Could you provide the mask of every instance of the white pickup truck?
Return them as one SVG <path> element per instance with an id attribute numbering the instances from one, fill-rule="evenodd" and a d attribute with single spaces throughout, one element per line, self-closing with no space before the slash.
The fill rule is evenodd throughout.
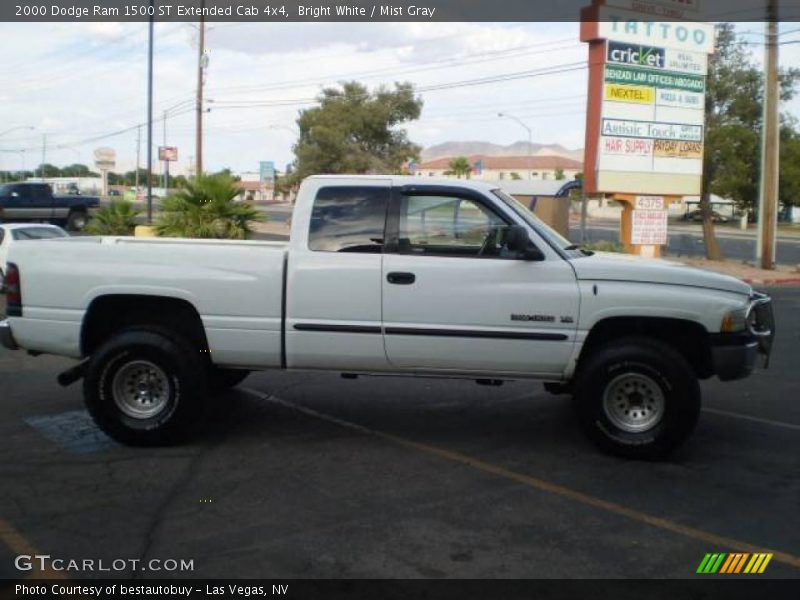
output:
<path id="1" fill-rule="evenodd" d="M 373 176 L 314 176 L 300 186 L 289 243 L 109 237 L 30 242 L 13 247 L 6 272 L 8 319 L 0 324 L 0 338 L 5 347 L 72 357 L 82 361 L 58 378 L 64 386 L 83 377 L 85 401 L 98 426 L 120 442 L 139 445 L 170 443 L 183 437 L 215 391 L 239 384 L 250 371 L 275 369 L 335 371 L 345 375 L 384 374 L 466 378 L 490 385 L 518 379 L 542 380 L 550 392 L 572 394 L 581 426 L 601 448 L 632 457 L 656 457 L 674 449 L 691 433 L 701 408 L 698 380 L 716 376 L 726 381 L 749 376 L 759 353 L 769 356 L 774 328 L 770 299 L 739 280 L 664 261 L 587 252 L 571 244 L 536 218 L 528 209 L 490 183 Z"/>

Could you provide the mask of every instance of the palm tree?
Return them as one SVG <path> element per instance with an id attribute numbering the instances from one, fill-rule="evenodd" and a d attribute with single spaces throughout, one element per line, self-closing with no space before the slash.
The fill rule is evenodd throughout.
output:
<path id="1" fill-rule="evenodd" d="M 116 199 L 111 201 L 110 205 L 101 208 L 96 212 L 86 228 L 86 232 L 91 234 L 98 235 L 128 236 L 133 234 L 136 224 L 136 217 L 142 212 L 135 208 L 132 202 L 124 200 L 118 200 Z"/>
<path id="2" fill-rule="evenodd" d="M 201 176 L 187 182 L 178 193 L 165 199 L 163 204 L 162 211 L 154 225 L 158 236 L 171 237 L 226 239 L 248 239 L 252 232 L 252 222 L 265 220 L 264 216 L 254 207 L 245 203 L 235 203 L 239 192 L 232 177 L 223 173 L 219 174 Z"/>
<path id="3" fill-rule="evenodd" d="M 468 159 L 464 156 L 452 159 L 449 164 L 449 170 L 444 174 L 449 175 L 455 175 L 459 180 L 463 174 L 468 180 L 473 169 Z"/>

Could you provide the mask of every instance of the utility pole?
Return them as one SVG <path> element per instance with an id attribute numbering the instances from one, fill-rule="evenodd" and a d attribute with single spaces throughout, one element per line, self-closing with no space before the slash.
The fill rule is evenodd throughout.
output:
<path id="1" fill-rule="evenodd" d="M 775 266 L 776 237 L 779 182 L 779 90 L 778 67 L 778 19 L 777 0 L 769 0 L 766 28 L 765 61 L 765 85 L 763 105 L 762 154 L 761 166 L 759 232 L 757 247 L 760 259 L 761 269 L 773 270 Z"/>
<path id="2" fill-rule="evenodd" d="M 196 148 L 195 157 L 196 177 L 202 176 L 203 171 L 203 98 L 204 72 L 206 64 L 205 49 L 205 19 L 203 13 L 205 5 L 205 0 L 201 0 L 201 12 L 199 26 L 198 60 L 197 69 L 197 87 L 196 110 Z"/>
<path id="3" fill-rule="evenodd" d="M 47 139 L 46 134 L 43 134 L 42 157 L 42 163 L 40 171 L 40 176 L 43 182 L 44 181 L 45 173 L 46 151 Z"/>
<path id="4" fill-rule="evenodd" d="M 165 195 L 168 195 L 167 191 L 168 187 L 169 171 L 169 163 L 167 160 L 163 160 L 164 177 L 163 178 L 163 186 Z M 162 148 L 166 148 L 167 144 L 167 123 L 168 113 L 166 109 L 163 113 L 163 141 Z"/>
<path id="5" fill-rule="evenodd" d="M 148 114 L 147 123 L 148 130 L 147 135 L 147 219 L 148 225 L 152 223 L 152 168 L 153 130 L 153 57 L 154 35 L 154 18 L 152 15 L 149 19 L 148 60 L 148 89 L 147 110 Z M 150 6 L 153 7 L 155 0 L 150 0 Z"/>
<path id="6" fill-rule="evenodd" d="M 141 143 L 141 130 L 142 126 L 140 124 L 137 128 L 137 138 L 136 159 L 135 182 L 135 193 L 136 199 L 138 199 L 139 187 L 140 183 L 139 179 L 140 167 Z"/>

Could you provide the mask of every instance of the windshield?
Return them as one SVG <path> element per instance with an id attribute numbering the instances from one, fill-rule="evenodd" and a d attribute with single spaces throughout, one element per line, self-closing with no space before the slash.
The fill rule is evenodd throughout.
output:
<path id="1" fill-rule="evenodd" d="M 514 197 L 499 189 L 493 190 L 493 192 L 504 204 L 510 208 L 528 224 L 536 230 L 550 245 L 559 249 L 570 258 L 587 256 L 579 248 L 559 233 L 544 222 L 522 203 Z"/>
<path id="2" fill-rule="evenodd" d="M 31 228 L 17 229 L 12 229 L 12 235 L 13 239 L 18 241 L 25 240 L 50 239 L 54 238 L 67 237 L 67 233 L 61 229 L 54 227 L 29 227 Z"/>

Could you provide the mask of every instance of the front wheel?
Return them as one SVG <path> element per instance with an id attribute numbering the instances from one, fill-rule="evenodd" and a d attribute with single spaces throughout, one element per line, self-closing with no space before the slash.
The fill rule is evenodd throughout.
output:
<path id="1" fill-rule="evenodd" d="M 693 431 L 699 415 L 700 405 L 700 388 L 694 372 L 683 356 L 670 346 L 659 341 L 646 338 L 631 337 L 611 342 L 595 350 L 579 368 L 574 399 L 578 419 L 587 436 L 604 450 L 627 457 L 652 459 L 665 456 L 681 445 Z"/>
<path id="2" fill-rule="evenodd" d="M 198 351 L 173 333 L 155 329 L 133 328 L 122 332 L 111 338 L 96 351 L 89 362 L 84 381 L 84 394 L 86 406 L 99 428 L 116 440 L 128 445 L 147 446 L 172 444 L 181 441 L 202 414 L 206 406 L 206 380 L 204 364 Z"/>
<path id="3" fill-rule="evenodd" d="M 82 231 L 86 227 L 88 219 L 86 213 L 80 210 L 76 210 L 69 213 L 66 223 L 66 228 L 71 231 Z"/>

